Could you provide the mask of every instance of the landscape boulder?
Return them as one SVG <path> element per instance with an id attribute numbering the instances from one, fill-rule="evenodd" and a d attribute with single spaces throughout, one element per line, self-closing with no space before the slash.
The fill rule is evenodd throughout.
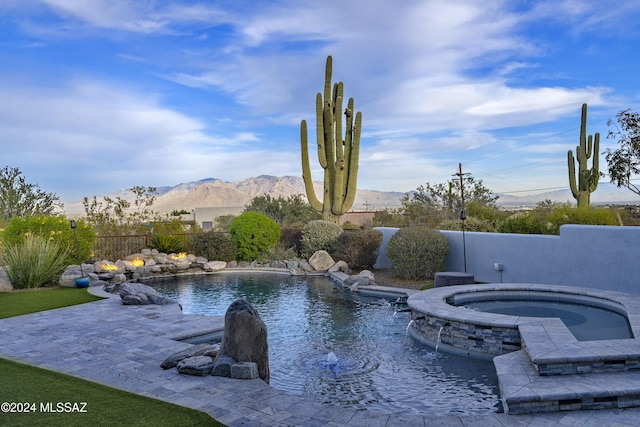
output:
<path id="1" fill-rule="evenodd" d="M 213 359 L 211 357 L 202 355 L 203 356 L 195 356 L 189 357 L 180 361 L 177 365 L 177 371 L 182 374 L 201 376 L 206 376 L 211 374 L 211 371 L 214 365 Z"/>
<path id="2" fill-rule="evenodd" d="M 360 286 L 367 286 L 375 284 L 375 276 L 370 270 L 364 270 L 357 274 L 358 275 L 353 275 L 346 278 L 343 282 L 344 286 L 350 287 L 352 290 L 356 289 Z"/>
<path id="3" fill-rule="evenodd" d="M 220 271 L 225 269 L 227 267 L 227 263 L 223 261 L 209 261 L 204 264 L 204 270 L 210 272 Z"/>
<path id="4" fill-rule="evenodd" d="M 225 324 L 222 342 L 215 365 L 212 371 L 212 375 L 232 376 L 231 369 L 233 365 L 243 362 L 254 362 L 257 366 L 258 376 L 268 384 L 270 378 L 268 353 L 267 330 L 266 326 L 260 317 L 257 311 L 250 303 L 243 299 L 238 299 L 229 306 L 225 315 Z"/>
<path id="5" fill-rule="evenodd" d="M 123 305 L 146 305 L 153 304 L 160 305 L 177 303 L 163 295 L 151 287 L 140 283 L 126 282 L 119 285 L 119 294 L 122 301 Z"/>
<path id="6" fill-rule="evenodd" d="M 309 259 L 309 263 L 315 271 L 326 271 L 336 263 L 332 258 L 327 251 L 322 250 L 314 253 Z"/>
<path id="7" fill-rule="evenodd" d="M 218 343 L 217 345 L 203 343 L 203 344 L 192 345 L 186 349 L 175 353 L 166 358 L 161 365 L 161 369 L 169 369 L 177 366 L 179 362 L 190 357 L 201 356 L 207 356 L 213 359 L 216 359 L 220 347 Z"/>
<path id="8" fill-rule="evenodd" d="M 13 290 L 13 287 L 9 280 L 7 275 L 5 271 L 4 271 L 2 267 L 0 267 L 0 292 L 9 292 Z"/>

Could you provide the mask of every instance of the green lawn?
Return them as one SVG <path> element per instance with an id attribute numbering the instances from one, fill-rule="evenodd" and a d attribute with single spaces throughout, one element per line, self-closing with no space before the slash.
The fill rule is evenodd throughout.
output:
<path id="1" fill-rule="evenodd" d="M 205 413 L 126 392 L 55 372 L 18 363 L 0 358 L 0 402 L 29 403 L 29 409 L 36 409 L 29 413 L 6 413 L 0 410 L 0 425 L 4 427 L 11 426 L 168 426 L 223 426 Z M 94 301 L 100 299 L 89 294 L 86 289 L 64 288 L 55 288 L 20 292 L 0 293 L 0 318 L 9 317 Z M 62 412 L 53 412 L 49 409 L 58 409 L 58 401 Z M 67 408 L 76 412 L 64 412 Z M 86 412 L 77 412 L 83 408 Z"/>
<path id="2" fill-rule="evenodd" d="M 100 300 L 101 298 L 88 294 L 87 289 L 69 288 L 63 288 L 42 288 L 33 290 L 17 291 L 6 293 L 0 293 L 0 319 L 5 318 L 63 307 Z"/>

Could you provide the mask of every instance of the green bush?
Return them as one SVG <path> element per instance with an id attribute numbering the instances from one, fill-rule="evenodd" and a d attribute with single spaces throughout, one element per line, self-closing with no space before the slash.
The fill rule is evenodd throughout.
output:
<path id="1" fill-rule="evenodd" d="M 332 255 L 335 260 L 341 260 L 346 262 L 352 270 L 359 270 L 372 269 L 377 259 L 382 239 L 382 233 L 376 230 L 370 229 L 358 229 L 343 232 L 337 239 L 334 245 L 334 249 Z"/>
<path id="2" fill-rule="evenodd" d="M 28 235 L 21 241 L 5 245 L 5 251 L 6 273 L 13 287 L 17 289 L 27 289 L 39 287 L 54 281 L 67 265 L 67 259 L 69 252 L 69 248 L 58 241 L 52 240 L 36 235 Z"/>
<path id="3" fill-rule="evenodd" d="M 302 251 L 302 228 L 293 228 L 283 227 L 281 230 L 281 235 L 279 245 L 291 249 L 295 252 L 296 256 L 300 255 Z"/>
<path id="4" fill-rule="evenodd" d="M 185 250 L 182 240 L 178 236 L 172 235 L 157 234 L 151 237 L 149 244 L 151 249 L 155 249 L 161 252 L 169 254 L 170 253 L 176 253 L 181 252 Z"/>
<path id="5" fill-rule="evenodd" d="M 265 260 L 276 261 L 280 261 L 291 260 L 296 259 L 298 255 L 293 248 L 284 246 L 280 240 L 276 246 L 268 251 L 264 254 Z"/>
<path id="6" fill-rule="evenodd" d="M 17 217 L 11 219 L 3 233 L 3 240 L 6 245 L 15 244 L 24 241 L 25 237 L 31 235 L 36 235 L 51 241 L 58 242 L 61 246 L 70 248 L 67 261 L 68 264 L 78 264 L 78 258 L 82 261 L 87 261 L 91 256 L 96 235 L 92 228 L 82 220 L 76 220 L 76 227 L 75 232 L 77 237 L 79 252 L 79 257 L 77 252 L 74 237 L 74 232 L 70 225 L 70 221 L 61 216 L 42 216 L 37 216 L 21 218 Z"/>
<path id="7" fill-rule="evenodd" d="M 235 244 L 227 233 L 212 231 L 192 236 L 190 247 L 190 252 L 195 255 L 204 257 L 211 261 L 223 261 L 227 262 L 235 260 L 237 249 Z"/>
<path id="8" fill-rule="evenodd" d="M 397 277 L 408 279 L 432 279 L 436 272 L 444 270 L 446 258 L 449 252 L 449 245 L 446 236 L 438 231 L 424 226 L 411 226 L 399 230 L 391 237 L 386 252 L 388 258 L 391 262 L 394 273 Z"/>
<path id="9" fill-rule="evenodd" d="M 554 204 L 548 202 L 541 203 L 534 209 L 528 212 L 523 212 L 515 214 L 505 220 L 500 227 L 500 231 L 504 233 L 538 234 L 555 235 L 559 235 L 561 226 L 565 224 L 610 225 L 617 225 L 617 218 L 614 210 L 608 208 L 586 207 L 578 208 L 568 204 Z"/>
<path id="10" fill-rule="evenodd" d="M 474 217 L 468 217 L 465 221 L 465 231 L 476 232 L 496 232 L 497 230 L 496 226 L 488 220 L 480 218 Z M 448 220 L 443 222 L 439 224 L 438 228 L 441 230 L 449 230 L 462 231 L 462 225 L 461 220 L 457 219 L 455 220 Z"/>
<path id="11" fill-rule="evenodd" d="M 229 231 L 232 240 L 237 246 L 237 259 L 243 261 L 248 261 L 259 260 L 266 252 L 275 247 L 280 238 L 280 226 L 274 221 L 265 215 L 252 211 L 248 211 L 238 216 L 232 221 Z"/>
<path id="12" fill-rule="evenodd" d="M 343 231 L 340 225 L 330 222 L 322 220 L 316 220 L 308 222 L 304 227 L 302 234 L 302 247 L 301 256 L 308 257 L 320 250 L 324 250 L 331 253 L 334 245 L 338 237 Z"/>

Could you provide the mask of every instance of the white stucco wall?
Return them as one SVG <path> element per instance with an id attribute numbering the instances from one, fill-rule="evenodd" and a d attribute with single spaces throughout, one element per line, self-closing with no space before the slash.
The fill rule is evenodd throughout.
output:
<path id="1" fill-rule="evenodd" d="M 519 283 L 537 283 L 580 286 L 612 290 L 640 294 L 640 227 L 565 225 L 560 228 L 560 236 L 554 236 L 466 232 L 464 238 L 466 245 L 466 271 L 475 275 L 476 282 L 498 283 L 502 282 Z M 447 261 L 447 271 L 464 271 L 463 243 L 462 232 L 450 231 L 442 231 L 448 238 L 450 245 L 450 251 Z M 385 255 L 387 241 L 397 229 L 387 228 L 378 228 L 385 236 L 375 268 L 383 268 L 391 266 Z M 495 262 L 501 264 L 503 268 L 501 272 L 494 269 Z"/>

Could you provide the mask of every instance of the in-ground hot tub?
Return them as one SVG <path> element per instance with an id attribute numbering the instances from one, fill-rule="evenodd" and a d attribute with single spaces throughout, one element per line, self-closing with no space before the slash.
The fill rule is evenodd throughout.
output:
<path id="1" fill-rule="evenodd" d="M 488 285 L 457 286 L 433 289 L 412 295 L 407 302 L 412 311 L 411 322 L 409 329 L 414 338 L 445 351 L 477 358 L 487 359 L 521 349 L 522 341 L 520 330 L 522 325 L 543 323 L 554 326 L 558 339 L 562 342 L 626 339 L 634 338 L 633 327 L 627 304 L 639 298 L 620 293 L 576 287 L 527 284 L 492 284 Z"/>

